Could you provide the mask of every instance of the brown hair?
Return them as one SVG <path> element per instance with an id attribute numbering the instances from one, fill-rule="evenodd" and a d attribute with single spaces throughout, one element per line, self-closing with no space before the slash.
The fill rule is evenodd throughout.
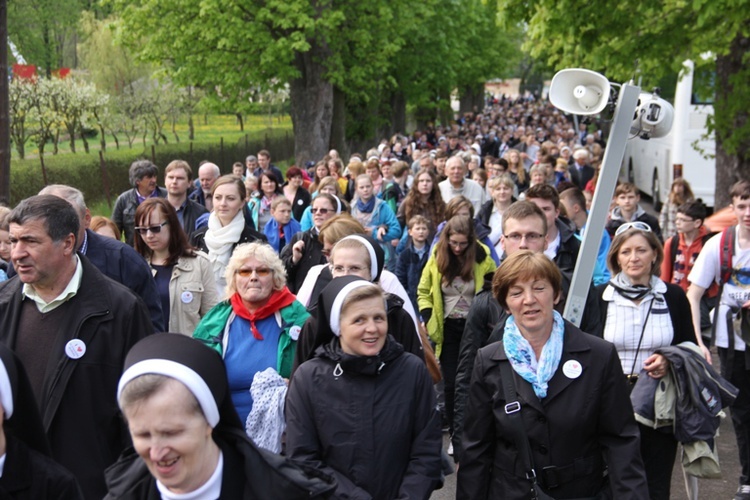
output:
<path id="1" fill-rule="evenodd" d="M 683 178 L 676 178 L 672 183 L 670 190 L 669 197 L 669 202 L 675 205 L 679 206 L 695 198 L 689 183 Z M 683 191 L 680 195 L 674 191 L 675 186 L 680 185 L 683 187 Z"/>
<path id="2" fill-rule="evenodd" d="M 535 199 L 543 199 L 552 202 L 555 209 L 559 211 L 559 195 L 557 190 L 553 187 L 544 183 L 542 184 L 538 184 L 531 187 L 526 191 L 526 200 Z"/>
<path id="3" fill-rule="evenodd" d="M 442 276 L 443 283 L 449 284 L 457 277 L 461 277 L 465 282 L 474 279 L 473 271 L 476 255 L 476 241 L 474 224 L 472 217 L 456 216 L 448 220 L 441 233 L 436 247 L 435 254 L 438 271 Z M 456 256 L 450 248 L 449 239 L 454 234 L 466 235 L 468 244 L 462 255 Z"/>
<path id="4" fill-rule="evenodd" d="M 614 197 L 618 197 L 618 196 L 630 193 L 639 194 L 638 188 L 634 184 L 627 182 L 622 183 L 618 184 L 615 190 Z"/>
<path id="5" fill-rule="evenodd" d="M 546 217 L 542 210 L 532 202 L 523 200 L 515 202 L 509 206 L 503 214 L 502 223 L 502 229 L 505 234 L 506 220 L 521 220 L 532 217 L 537 217 L 542 221 L 545 237 L 548 230 Z"/>
<path id="6" fill-rule="evenodd" d="M 174 160 L 167 165 L 164 172 L 165 176 L 173 170 L 182 169 L 186 172 L 188 180 L 192 180 L 193 176 L 192 170 L 187 161 L 176 159 L 178 160 Z"/>
<path id="7" fill-rule="evenodd" d="M 730 196 L 732 199 L 739 198 L 743 200 L 750 198 L 750 181 L 744 180 L 740 180 L 733 185 L 730 190 Z"/>
<path id="8" fill-rule="evenodd" d="M 445 219 L 448 220 L 456 216 L 460 209 L 464 207 L 468 207 L 470 212 L 469 216 L 472 220 L 475 215 L 473 205 L 469 199 L 462 195 L 453 197 L 446 206 L 445 215 Z"/>
<path id="9" fill-rule="evenodd" d="M 562 287 L 562 277 L 560 271 L 553 261 L 542 253 L 536 253 L 529 250 L 519 250 L 506 258 L 503 262 L 502 269 L 498 268 L 494 274 L 492 282 L 492 291 L 495 298 L 503 309 L 507 309 L 507 296 L 511 287 L 522 281 L 543 279 L 551 284 L 555 299 L 559 298 Z"/>
<path id="10" fill-rule="evenodd" d="M 327 241 L 334 244 L 346 236 L 353 234 L 367 234 L 367 232 L 360 222 L 347 213 L 335 216 L 327 220 L 320 229 L 319 234 L 319 240 L 323 245 Z"/>
<path id="11" fill-rule="evenodd" d="M 223 175 L 216 180 L 213 185 L 211 191 L 211 195 L 213 196 L 219 186 L 227 184 L 233 184 L 236 188 L 241 199 L 245 199 L 246 195 L 246 190 L 245 185 L 242 179 L 233 175 Z"/>
<path id="12" fill-rule="evenodd" d="M 408 221 L 415 215 L 423 215 L 431 222 L 434 227 L 445 219 L 446 204 L 443 200 L 436 177 L 430 170 L 422 169 L 415 175 L 413 184 L 407 195 L 402 203 L 404 219 Z M 426 200 L 423 199 L 417 188 L 418 179 L 424 175 L 428 175 L 432 181 L 432 190 Z"/>
<path id="13" fill-rule="evenodd" d="M 649 245 L 656 254 L 656 259 L 651 269 L 651 275 L 659 276 L 664 255 L 662 244 L 652 231 L 643 231 L 635 228 L 631 228 L 626 230 L 622 233 L 614 237 L 607 258 L 607 265 L 613 275 L 617 274 L 622 270 L 617 259 L 620 249 L 627 240 L 636 235 L 641 235 L 646 239 Z"/>
<path id="14" fill-rule="evenodd" d="M 148 198 L 137 207 L 135 215 L 135 226 L 142 226 L 149 217 L 151 213 L 157 210 L 166 218 L 167 225 L 161 229 L 168 231 L 170 236 L 169 239 L 167 265 L 175 265 L 180 257 L 195 257 L 194 249 L 189 244 L 186 235 L 180 223 L 175 210 L 165 198 Z M 143 239 L 139 232 L 135 230 L 134 243 L 135 249 L 148 261 L 153 253 Z"/>

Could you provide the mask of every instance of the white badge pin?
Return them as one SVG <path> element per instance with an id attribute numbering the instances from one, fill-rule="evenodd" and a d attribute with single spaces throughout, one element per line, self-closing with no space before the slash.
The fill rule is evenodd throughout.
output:
<path id="1" fill-rule="evenodd" d="M 79 359 L 85 354 L 86 350 L 86 344 L 82 340 L 78 339 L 72 339 L 66 344 L 65 348 L 65 352 L 68 357 L 72 359 Z"/>
<path id="2" fill-rule="evenodd" d="M 578 361 L 574 360 L 568 360 L 563 366 L 563 374 L 567 377 L 571 379 L 576 379 L 581 375 L 582 371 L 582 366 Z"/>
<path id="3" fill-rule="evenodd" d="M 299 337 L 301 331 L 301 327 L 296 325 L 290 328 L 289 333 L 289 334 L 292 339 L 292 340 L 297 341 Z"/>
<path id="4" fill-rule="evenodd" d="M 186 304 L 188 304 L 192 302 L 194 297 L 191 291 L 183 291 L 181 295 L 181 301 Z"/>

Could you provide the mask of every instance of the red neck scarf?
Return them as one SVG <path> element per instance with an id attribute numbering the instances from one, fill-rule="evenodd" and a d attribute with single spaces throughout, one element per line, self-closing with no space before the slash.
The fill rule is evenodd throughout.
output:
<path id="1" fill-rule="evenodd" d="M 282 290 L 273 292 L 265 304 L 252 313 L 247 309 L 240 296 L 237 292 L 231 297 L 230 302 L 234 313 L 238 316 L 249 321 L 254 338 L 258 340 L 263 340 L 263 337 L 257 329 L 255 322 L 271 315 L 282 308 L 292 304 L 296 299 L 295 295 L 290 292 L 286 286 Z"/>

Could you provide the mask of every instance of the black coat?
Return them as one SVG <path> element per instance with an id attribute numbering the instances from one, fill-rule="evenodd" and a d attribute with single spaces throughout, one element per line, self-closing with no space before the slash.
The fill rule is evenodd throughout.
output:
<path id="1" fill-rule="evenodd" d="M 226 432 L 218 433 L 215 429 L 213 438 L 223 453 L 224 463 L 220 500 L 268 500 L 283 499 L 296 500 L 327 498 L 333 487 L 331 478 L 308 468 L 304 468 L 279 456 L 258 448 L 249 441 L 246 436 Z M 157 488 L 155 480 L 142 460 L 131 447 L 118 462 L 105 472 L 109 491 L 104 500 L 161 500 L 161 495 Z"/>
<path id="2" fill-rule="evenodd" d="M 648 499 L 646 479 L 640 454 L 639 431 L 634 419 L 626 385 L 614 345 L 584 333 L 566 321 L 561 359 L 557 370 L 550 381 L 546 397 L 542 401 L 537 397 L 531 385 L 513 371 L 523 422 L 530 444 L 532 459 L 547 493 L 555 498 L 582 498 L 595 496 L 606 484 L 603 474 L 602 456 L 608 468 L 610 484 L 614 498 Z M 464 449 L 458 472 L 456 499 L 526 499 L 530 497 L 524 466 L 519 458 L 508 418 L 504 410 L 506 404 L 499 365 L 508 362 L 502 342 L 496 342 L 479 350 L 473 370 L 463 436 Z M 542 471 L 546 467 L 564 467 L 576 463 L 577 472 L 557 487 L 548 484 L 552 477 Z M 570 377 L 563 374 L 566 361 L 578 360 L 583 370 L 579 377 Z"/>
<path id="3" fill-rule="evenodd" d="M 469 312 L 460 345 L 458 365 L 455 384 L 454 419 L 454 432 L 452 439 L 454 446 L 454 458 L 460 463 L 462 448 L 462 433 L 470 382 L 477 351 L 481 348 L 502 339 L 506 321 L 509 315 L 499 304 L 492 294 L 492 275 L 487 274 L 482 291 L 475 296 Z M 602 337 L 602 327 L 599 308 L 599 294 L 592 284 L 587 295 L 581 324 L 581 328 L 587 333 Z M 565 301 L 571 282 L 571 273 L 562 272 L 562 299 L 554 306 L 561 315 L 564 311 Z"/>
<path id="4" fill-rule="evenodd" d="M 555 225 L 558 231 L 560 238 L 560 243 L 554 261 L 562 272 L 573 272 L 575 267 L 581 244 L 581 242 L 576 235 L 575 231 L 575 227 L 569 219 L 562 217 L 558 217 L 555 221 Z"/>
<path id="5" fill-rule="evenodd" d="M 293 217 L 296 221 L 301 222 L 305 211 L 307 207 L 311 204 L 312 198 L 310 192 L 302 187 L 299 187 L 296 191 L 294 199 L 292 203 L 292 213 Z M 283 185 L 286 186 L 287 182 Z"/>
<path id="6" fill-rule="evenodd" d="M 183 229 L 188 238 L 188 240 L 196 229 L 196 222 L 198 218 L 208 212 L 204 205 L 201 204 L 188 198 L 185 203 L 182 215 L 183 219 L 182 224 Z"/>
<path id="7" fill-rule="evenodd" d="M 584 190 L 588 182 L 592 179 L 595 174 L 595 169 L 587 164 L 582 167 L 581 171 L 579 171 L 577 166 L 575 163 L 569 167 L 569 172 L 571 177 L 571 181 L 582 190 Z"/>
<path id="8" fill-rule="evenodd" d="M 284 264 L 287 274 L 287 285 L 291 292 L 296 294 L 302 285 L 310 269 L 314 266 L 327 263 L 327 259 L 323 254 L 323 245 L 319 240 L 317 230 L 313 228 L 308 230 L 296 233 L 291 240 L 282 250 L 280 254 L 280 258 Z M 302 258 L 295 264 L 293 261 L 293 246 L 300 240 L 304 242 L 304 249 Z"/>
<path id="9" fill-rule="evenodd" d="M 14 438 L 8 435 L 6 445 L 6 459 L 0 480 L 0 498 L 18 500 L 83 500 L 83 495 L 73 475 L 51 459 L 35 450 L 29 448 Z"/>
<path id="10" fill-rule="evenodd" d="M 130 437 L 123 423 L 116 399 L 117 388 L 125 357 L 130 347 L 154 331 L 145 304 L 124 286 L 106 277 L 82 255 L 82 282 L 77 294 L 69 300 L 71 308 L 65 323 L 60 325 L 54 344 L 42 390 L 40 413 L 54 459 L 74 474 L 87 498 L 102 498 L 106 492 L 103 472 L 130 443 Z M 0 285 L 0 340 L 13 349 L 18 336 L 24 334 L 18 331 L 23 299 L 20 278 L 14 277 Z M 86 351 L 82 358 L 74 360 L 65 355 L 65 345 L 73 338 L 81 339 L 86 344 Z"/>
<path id="11" fill-rule="evenodd" d="M 441 453 L 442 441 L 432 382 L 424 363 L 409 353 L 404 353 L 401 346 L 389 338 L 380 354 L 372 357 L 349 356 L 343 353 L 337 339 L 317 350 L 316 357 L 300 366 L 290 385 L 285 408 L 287 424 L 287 452 L 290 457 L 333 476 L 337 482 L 334 498 L 367 499 L 389 499 L 402 498 L 427 500 L 441 482 Z"/>

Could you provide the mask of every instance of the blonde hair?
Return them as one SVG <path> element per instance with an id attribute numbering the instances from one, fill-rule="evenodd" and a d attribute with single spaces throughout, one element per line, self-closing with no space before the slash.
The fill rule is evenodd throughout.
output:
<path id="1" fill-rule="evenodd" d="M 225 270 L 225 279 L 227 284 L 224 299 L 228 300 L 237 292 L 236 281 L 236 273 L 242 265 L 248 258 L 253 257 L 268 267 L 273 272 L 273 289 L 277 291 L 283 289 L 286 284 L 287 280 L 285 268 L 279 256 L 271 246 L 266 243 L 256 242 L 240 244 L 236 247 Z"/>

